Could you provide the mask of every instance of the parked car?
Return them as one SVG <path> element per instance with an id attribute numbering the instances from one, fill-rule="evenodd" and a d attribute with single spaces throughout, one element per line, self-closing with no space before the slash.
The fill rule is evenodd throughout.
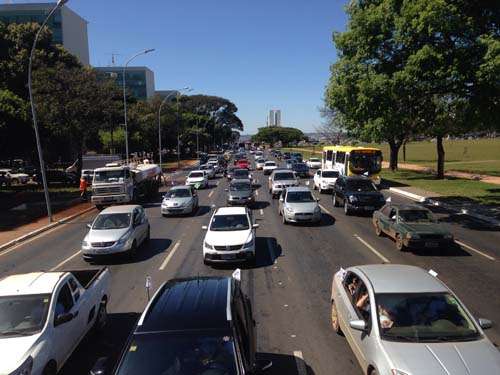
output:
<path id="1" fill-rule="evenodd" d="M 170 280 L 161 285 L 139 319 L 124 347 L 118 363 L 113 370 L 106 366 L 110 364 L 104 357 L 97 362 L 91 373 L 101 375 L 112 374 L 117 375 L 134 374 L 155 375 L 160 374 L 241 375 L 260 374 L 272 366 L 271 361 L 257 360 L 256 329 L 251 302 L 241 289 L 241 270 L 236 270 L 231 277 L 196 277 Z M 171 301 L 182 301 L 181 305 Z"/>
<path id="2" fill-rule="evenodd" d="M 195 170 L 190 172 L 187 176 L 186 180 L 185 185 L 192 186 L 193 186 L 198 189 L 199 188 L 207 188 L 209 183 L 208 182 L 208 174 L 206 170 Z"/>
<path id="3" fill-rule="evenodd" d="M 266 160 L 262 158 L 260 158 L 256 160 L 256 170 L 262 170 L 265 164 Z"/>
<path id="4" fill-rule="evenodd" d="M 310 177 L 309 168 L 305 163 L 297 162 L 292 165 L 292 169 L 296 174 L 297 176 L 305 178 L 309 178 Z"/>
<path id="5" fill-rule="evenodd" d="M 204 171 L 206 171 L 209 179 L 212 179 L 216 177 L 216 171 L 213 165 L 209 164 L 204 164 L 206 165 L 202 165 L 197 169 Z"/>
<path id="6" fill-rule="evenodd" d="M 263 167 L 263 174 L 265 175 L 269 175 L 271 174 L 273 170 L 277 169 L 278 167 L 277 163 L 273 161 L 266 161 Z"/>
<path id="7" fill-rule="evenodd" d="M 309 158 L 307 162 L 308 167 L 312 169 L 317 169 L 321 168 L 322 164 L 321 159 L 313 157 L 311 158 Z"/>
<path id="8" fill-rule="evenodd" d="M 372 212 L 382 207 L 385 203 L 385 198 L 377 189 L 373 183 L 369 178 L 356 176 L 340 176 L 335 182 L 332 200 L 335 207 L 342 205 L 344 208 L 344 213 L 349 216 L 353 211 L 364 212 Z"/>
<path id="9" fill-rule="evenodd" d="M 8 181 L 8 185 L 15 185 L 26 184 L 29 180 L 29 175 L 24 173 L 19 173 L 16 171 L 12 169 L 0 169 L 0 173 L 3 175 L 6 182 Z"/>
<path id="10" fill-rule="evenodd" d="M 289 170 L 283 169 L 275 169 L 271 174 L 268 180 L 268 189 L 273 198 L 278 197 L 285 188 L 293 186 L 298 186 L 299 182 L 294 172 Z"/>
<path id="11" fill-rule="evenodd" d="M 278 210 L 284 224 L 288 224 L 290 222 L 308 222 L 319 223 L 321 219 L 321 209 L 318 203 L 319 200 L 314 197 L 309 188 L 302 186 L 298 186 L 296 187 L 289 187 L 283 190 L 279 199 Z"/>
<path id="12" fill-rule="evenodd" d="M 400 205 L 391 203 L 387 203 L 384 207 L 374 212 L 372 220 L 377 236 L 385 234 L 394 239 L 398 250 L 403 251 L 408 248 L 435 248 L 452 246 L 454 243 L 454 237 L 443 225 L 439 223 L 430 210 L 424 207 L 413 204 L 411 205 Z"/>
<path id="13" fill-rule="evenodd" d="M 161 212 L 162 216 L 176 215 L 189 214 L 193 214 L 197 212 L 199 205 L 199 200 L 198 195 L 193 186 L 180 185 L 172 187 L 168 192 L 164 194 L 161 206 Z"/>
<path id="14" fill-rule="evenodd" d="M 105 326 L 107 318 L 106 306 L 109 299 L 110 274 L 107 268 L 93 270 L 58 272 L 36 272 L 6 276 L 0 280 L 0 345 L 2 349 L 0 365 L 0 373 L 5 374 L 26 375 L 24 374 L 39 375 L 56 374 L 63 366 L 68 358 L 88 332 L 94 329 L 100 332 Z"/>
<path id="15" fill-rule="evenodd" d="M 58 185 L 75 186 L 79 184 L 79 177 L 73 173 L 68 173 L 63 170 L 51 169 L 47 169 L 46 172 L 47 184 L 52 185 Z M 42 184 L 42 176 L 40 171 L 33 176 L 32 180 L 38 184 Z"/>
<path id="16" fill-rule="evenodd" d="M 247 179 L 233 179 L 230 184 L 228 189 L 224 189 L 227 193 L 227 201 L 226 199 L 228 205 L 250 205 L 254 203 L 255 199 L 254 193 L 251 181 Z"/>
<path id="17" fill-rule="evenodd" d="M 118 254 L 127 254 L 132 257 L 136 256 L 139 248 L 150 240 L 150 225 L 144 210 L 140 205 L 122 205 L 109 207 L 100 212 L 95 218 L 92 224 L 88 225 L 89 231 L 83 240 L 81 252 L 84 260 L 89 261 L 97 260 L 103 257 L 115 256 Z"/>
<path id="18" fill-rule="evenodd" d="M 482 331 L 492 326 L 492 322 L 485 319 L 475 319 L 459 299 L 435 274 L 414 266 L 404 265 L 378 264 L 351 267 L 336 273 L 333 278 L 331 300 L 331 316 L 333 329 L 338 333 L 342 332 L 355 355 L 364 374 L 392 374 L 431 375 L 454 374 L 500 374 L 500 356 L 497 350 Z"/>
<path id="19" fill-rule="evenodd" d="M 259 225 L 254 223 L 253 216 L 250 210 L 246 207 L 223 207 L 215 210 L 208 226 L 201 227 L 207 231 L 203 243 L 203 260 L 205 264 L 220 262 L 239 262 L 246 261 L 252 264 L 255 260 L 255 232 Z"/>
<path id="20" fill-rule="evenodd" d="M 313 178 L 314 185 L 314 189 L 317 190 L 321 193 L 326 190 L 334 190 L 335 182 L 339 176 L 339 172 L 334 169 L 327 169 L 323 170 L 319 169 L 314 175 L 314 180 Z"/>

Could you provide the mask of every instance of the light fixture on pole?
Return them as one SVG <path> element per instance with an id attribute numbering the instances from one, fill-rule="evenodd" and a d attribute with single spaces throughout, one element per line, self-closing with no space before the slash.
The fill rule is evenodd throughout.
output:
<path id="1" fill-rule="evenodd" d="M 125 137 L 126 155 L 126 161 L 128 166 L 129 160 L 129 156 L 128 137 L 127 114 L 126 90 L 126 80 L 125 76 L 127 67 L 130 62 L 137 57 L 151 52 L 155 51 L 155 49 L 146 49 L 139 52 L 134 55 L 127 60 L 123 68 L 122 77 L 123 92 L 124 112 Z"/>
<path id="2" fill-rule="evenodd" d="M 32 88 L 32 65 L 36 44 L 43 29 L 46 25 L 48 21 L 56 11 L 64 5 L 69 0 L 58 0 L 56 4 L 49 13 L 36 33 L 30 53 L 28 69 L 28 87 L 30 103 L 32 115 L 33 125 L 35 133 L 36 142 L 43 187 L 46 204 L 47 214 L 49 222 L 50 224 L 52 221 L 52 213 L 45 168 L 43 156 L 37 121 L 36 112 Z"/>

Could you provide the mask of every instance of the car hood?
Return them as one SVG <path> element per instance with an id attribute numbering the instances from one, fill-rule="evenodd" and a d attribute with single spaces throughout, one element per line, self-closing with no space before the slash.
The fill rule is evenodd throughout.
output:
<path id="1" fill-rule="evenodd" d="M 444 235 L 450 232 L 444 228 L 441 224 L 437 223 L 400 223 L 401 226 L 406 230 L 410 232 L 425 233 L 440 234 Z"/>
<path id="2" fill-rule="evenodd" d="M 204 181 L 204 177 L 187 177 L 187 181 L 190 182 L 202 182 Z"/>
<path id="3" fill-rule="evenodd" d="M 492 374 L 500 374 L 500 357 L 497 351 L 487 339 L 482 339 L 477 341 L 442 343 L 407 343 L 383 341 L 382 345 L 396 368 L 413 375 L 451 375 Z"/>
<path id="4" fill-rule="evenodd" d="M 275 165 L 271 166 L 267 165 L 267 167 L 265 164 L 263 168 L 266 169 L 277 169 L 277 166 Z"/>
<path id="5" fill-rule="evenodd" d="M 124 229 L 101 230 L 90 230 L 86 237 L 86 241 L 91 242 L 115 242 L 119 240 L 130 228 L 122 228 Z"/>
<path id="6" fill-rule="evenodd" d="M 317 206 L 318 208 L 318 204 L 317 202 L 313 202 L 293 203 L 288 203 L 287 201 L 286 206 L 287 207 L 291 208 L 294 212 L 309 213 L 313 213 L 316 208 Z"/>
<path id="7" fill-rule="evenodd" d="M 23 362 L 31 351 L 31 349 L 36 343 L 41 334 L 39 333 L 34 335 L 18 337 L 0 338 L 0 353 L 2 353 L 2 359 L 0 362 L 0 374 L 9 374 L 18 368 Z"/>
<path id="8" fill-rule="evenodd" d="M 208 231 L 205 237 L 205 241 L 209 244 L 213 246 L 226 246 L 241 245 L 249 241 L 252 235 L 252 231 L 250 228 L 249 230 L 233 231 Z"/>
<path id="9" fill-rule="evenodd" d="M 366 197 L 378 197 L 382 196 L 383 197 L 382 193 L 381 193 L 377 191 L 364 192 L 354 191 L 346 191 L 345 194 L 346 196 L 353 195 L 359 197 L 363 196 Z"/>
<path id="10" fill-rule="evenodd" d="M 297 181 L 293 179 L 294 180 L 277 180 L 273 182 L 273 184 L 284 185 L 292 185 L 297 184 Z"/>
<path id="11" fill-rule="evenodd" d="M 237 197 L 239 198 L 244 197 L 248 197 L 252 195 L 252 191 L 250 190 L 243 190 L 241 191 L 229 191 L 229 196 L 233 197 Z"/>
<path id="12" fill-rule="evenodd" d="M 164 199 L 162 203 L 164 205 L 168 207 L 178 207 L 183 206 L 190 203 L 192 201 L 192 197 L 177 197 L 179 198 L 174 198 Z"/>

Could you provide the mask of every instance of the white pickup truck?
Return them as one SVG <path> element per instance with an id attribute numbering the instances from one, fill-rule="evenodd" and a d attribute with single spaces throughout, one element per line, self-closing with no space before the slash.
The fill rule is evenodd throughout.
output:
<path id="1" fill-rule="evenodd" d="M 110 273 L 107 268 L 93 270 L 58 272 L 38 272 L 8 276 L 0 280 L 0 374 L 31 375 L 55 375 L 60 369 L 82 339 L 92 329 L 99 330 L 105 327 L 107 317 L 106 306 L 109 296 Z"/>

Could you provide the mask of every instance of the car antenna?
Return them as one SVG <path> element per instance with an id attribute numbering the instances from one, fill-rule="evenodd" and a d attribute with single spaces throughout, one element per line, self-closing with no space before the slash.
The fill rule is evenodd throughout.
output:
<path id="1" fill-rule="evenodd" d="M 149 303 L 150 300 L 150 295 L 151 281 L 151 276 L 147 275 L 149 276 L 146 276 L 146 281 L 145 285 L 147 294 L 147 299 Z"/>

